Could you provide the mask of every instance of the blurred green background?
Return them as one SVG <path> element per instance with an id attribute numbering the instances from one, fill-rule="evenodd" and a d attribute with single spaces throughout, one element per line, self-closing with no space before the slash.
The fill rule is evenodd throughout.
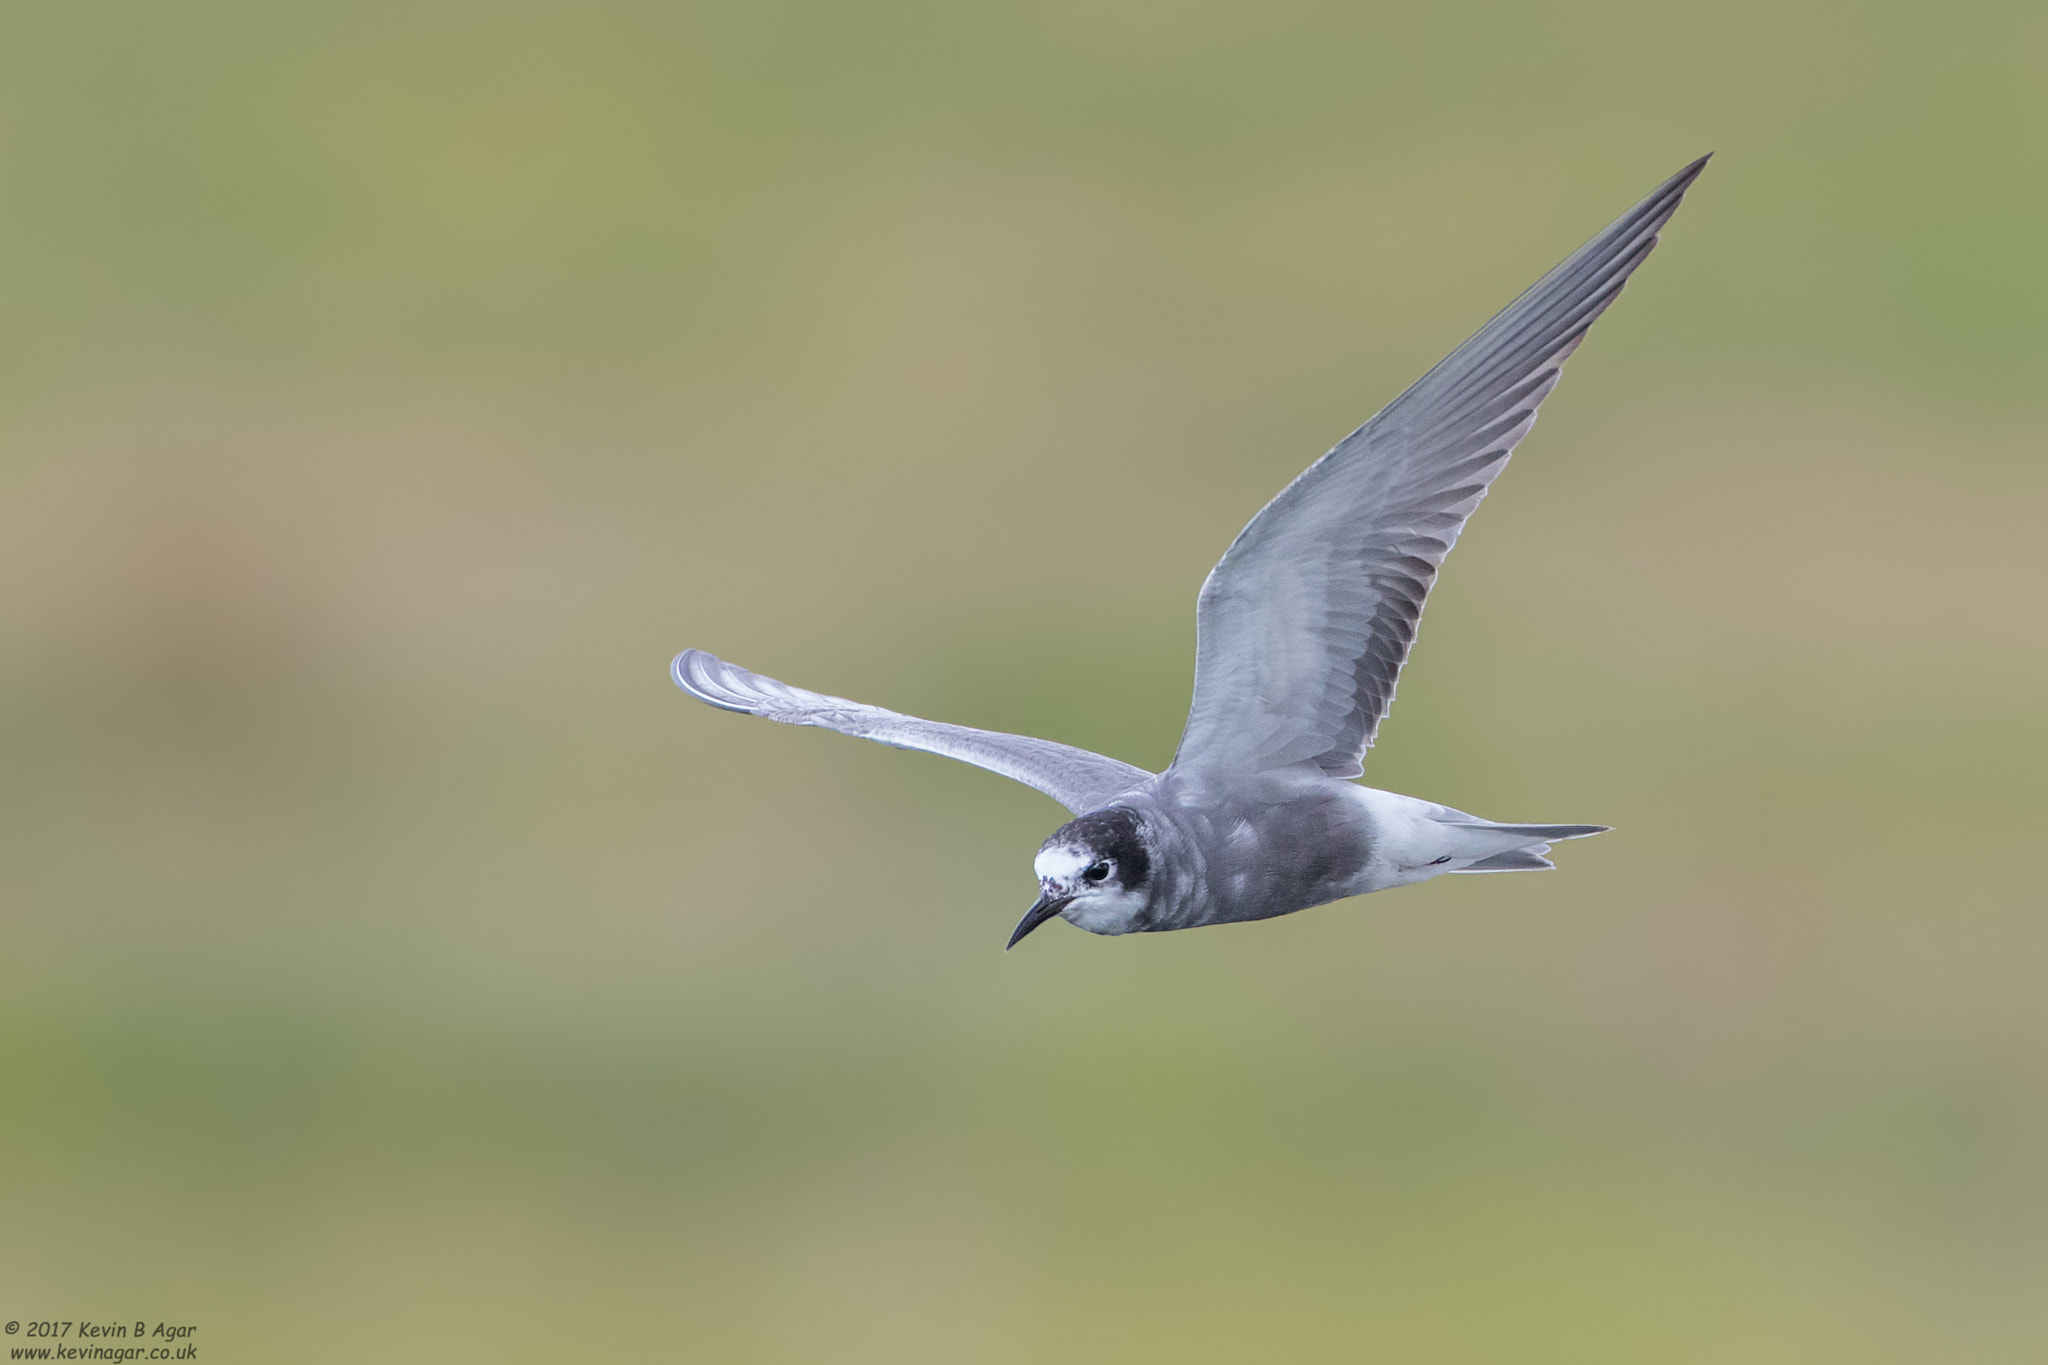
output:
<path id="1" fill-rule="evenodd" d="M 7 4 L 0 39 L 0 1316 L 190 1321 L 207 1360 L 934 1361 L 1954 1362 L 2039 1360 L 2048 1332 L 2048 917 L 2043 916 L 2043 366 L 2048 364 L 2048 11 L 2038 5 L 1085 3 Z M 944 761 L 716 714 L 677 695 L 665 662 L 695 644 L 794 682 L 941 718 L 1054 736 L 1158 767 L 1178 738 L 1201 575 L 1264 498 L 1587 236 L 1702 150 L 1721 153 L 1636 284 L 1597 330 L 1448 569 L 1367 780 L 1500 818 L 1614 823 L 1547 877 L 1459 878 L 1259 925 L 1104 941 L 1057 926 L 1002 955 L 1057 808 L 1031 791 Z"/>

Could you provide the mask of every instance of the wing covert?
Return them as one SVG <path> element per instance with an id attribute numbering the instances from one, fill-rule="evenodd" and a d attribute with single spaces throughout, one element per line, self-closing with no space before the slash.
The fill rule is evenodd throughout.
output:
<path id="1" fill-rule="evenodd" d="M 1412 645 L 1424 602 L 1444 558 L 1557 381 L 1561 365 L 1646 256 L 1708 158 L 1703 157 L 1681 171 L 1536 283 L 1404 393 L 1303 472 L 1251 520 L 1209 575 L 1198 599 L 1197 663 L 1193 702 L 1175 764 L 1239 772 L 1305 765 L 1332 777 L 1358 777 Z"/>
<path id="2" fill-rule="evenodd" d="M 1038 789 L 1078 814 L 1093 810 L 1154 776 L 1145 770 L 1083 749 L 1039 739 L 929 721 L 795 687 L 745 670 L 700 650 L 686 649 L 672 661 L 671 676 L 679 688 L 707 704 L 788 724 L 819 727 L 901 748 L 938 754 L 970 763 Z"/>

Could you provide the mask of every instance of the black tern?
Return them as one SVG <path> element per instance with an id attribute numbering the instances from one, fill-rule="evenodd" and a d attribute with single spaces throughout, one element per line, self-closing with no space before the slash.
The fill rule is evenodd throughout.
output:
<path id="1" fill-rule="evenodd" d="M 1646 257 L 1708 158 L 1700 157 L 1551 271 L 1394 401 L 1306 469 L 1248 523 L 1208 576 L 1198 595 L 1195 681 L 1190 712 L 1174 762 L 1161 774 L 1056 742 L 939 723 L 793 687 L 689 648 L 674 658 L 671 676 L 682 690 L 715 707 L 960 759 L 1036 788 L 1077 815 L 1042 844 L 1033 864 L 1042 893 L 1010 935 L 1009 947 L 1054 916 L 1095 934 L 1115 935 L 1264 919 L 1445 874 L 1548 869 L 1550 844 L 1606 832 L 1600 825 L 1496 823 L 1441 805 L 1357 784 L 1440 566 L 1587 331 Z"/>

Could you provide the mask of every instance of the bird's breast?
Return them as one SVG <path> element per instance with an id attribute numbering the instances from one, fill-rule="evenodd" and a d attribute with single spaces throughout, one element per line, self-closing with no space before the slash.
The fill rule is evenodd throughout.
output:
<path id="1" fill-rule="evenodd" d="M 1373 841 L 1368 814 L 1350 794 L 1351 784 L 1318 779 L 1245 793 L 1171 814 L 1179 846 L 1172 861 L 1183 875 L 1171 880 L 1181 893 L 1155 908 L 1156 927 L 1168 928 L 1272 918 L 1357 893 L 1372 859 Z"/>

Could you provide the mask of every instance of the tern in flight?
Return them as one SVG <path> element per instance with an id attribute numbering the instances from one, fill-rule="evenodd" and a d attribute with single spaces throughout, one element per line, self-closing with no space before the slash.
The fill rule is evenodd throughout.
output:
<path id="1" fill-rule="evenodd" d="M 716 707 L 956 758 L 1022 782 L 1062 803 L 1077 816 L 1045 841 L 1033 862 L 1042 892 L 1010 935 L 1010 947 L 1054 916 L 1095 934 L 1153 932 L 1275 917 L 1329 902 L 1451 874 L 1546 869 L 1550 844 L 1604 832 L 1593 824 L 1500 823 L 1356 783 L 1413 642 L 1425 600 L 1446 555 L 1557 382 L 1562 365 L 1650 252 L 1707 158 L 1675 175 L 1550 272 L 1390 404 L 1307 468 L 1249 522 L 1207 577 L 1198 595 L 1195 680 L 1190 714 L 1173 763 L 1161 774 L 1057 742 L 929 721 L 789 686 L 690 648 L 673 659 L 672 678 L 687 693 Z"/>

